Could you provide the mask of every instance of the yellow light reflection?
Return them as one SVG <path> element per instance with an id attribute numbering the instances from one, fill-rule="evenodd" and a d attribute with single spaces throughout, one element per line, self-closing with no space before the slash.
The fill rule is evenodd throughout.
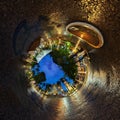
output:
<path id="1" fill-rule="evenodd" d="M 75 46 L 72 51 L 73 53 L 77 52 L 77 49 L 80 44 L 81 39 L 79 38 Z"/>
<path id="2" fill-rule="evenodd" d="M 57 120 L 58 120 L 59 117 L 60 120 L 64 120 L 66 108 L 65 108 L 62 100 L 59 100 L 56 107 L 58 108 L 56 109 L 60 112 L 59 113 L 56 119 Z"/>
<path id="3" fill-rule="evenodd" d="M 81 2 L 82 6 L 86 6 L 87 7 L 83 8 L 84 10 L 82 11 L 86 11 L 84 12 L 88 13 L 88 21 L 95 23 L 98 23 L 96 22 L 100 21 L 102 13 L 102 8 L 104 7 L 102 7 L 106 1 L 107 0 L 102 0 L 98 1 L 96 0 L 93 2 L 89 0 L 81 0 Z"/>
<path id="4" fill-rule="evenodd" d="M 65 112 L 68 112 L 70 108 L 70 104 L 68 99 L 70 98 L 66 97 L 64 98 L 63 99 L 64 108 Z"/>
<path id="5" fill-rule="evenodd" d="M 79 95 L 78 91 L 74 92 L 71 96 L 71 100 L 73 105 L 76 105 L 80 103 L 80 98 L 82 98 L 80 94 Z"/>

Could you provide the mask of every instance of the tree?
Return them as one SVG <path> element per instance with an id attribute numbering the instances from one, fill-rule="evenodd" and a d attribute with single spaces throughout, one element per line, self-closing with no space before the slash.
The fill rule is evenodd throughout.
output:
<path id="1" fill-rule="evenodd" d="M 43 72 L 38 73 L 37 75 L 33 76 L 35 81 L 36 81 L 36 83 L 44 82 L 46 80 L 45 73 Z"/>

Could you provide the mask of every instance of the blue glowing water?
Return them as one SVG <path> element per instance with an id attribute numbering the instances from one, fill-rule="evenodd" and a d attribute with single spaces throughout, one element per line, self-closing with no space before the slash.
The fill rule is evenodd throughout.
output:
<path id="1" fill-rule="evenodd" d="M 43 60 L 40 60 L 38 64 L 33 67 L 32 70 L 34 73 L 34 75 L 36 75 L 41 72 L 44 72 L 45 74 L 46 80 L 45 82 L 41 82 L 39 85 L 44 91 L 46 88 L 45 84 L 46 85 L 47 84 L 51 84 L 51 85 L 55 84 L 59 81 L 60 81 L 61 78 L 65 78 L 67 82 L 72 85 L 73 84 L 73 80 L 68 76 L 66 75 L 61 66 L 57 65 L 53 60 L 52 56 L 49 54 L 48 54 L 41 59 Z M 61 82 L 61 85 L 64 91 L 67 91 L 67 89 L 64 83 Z"/>

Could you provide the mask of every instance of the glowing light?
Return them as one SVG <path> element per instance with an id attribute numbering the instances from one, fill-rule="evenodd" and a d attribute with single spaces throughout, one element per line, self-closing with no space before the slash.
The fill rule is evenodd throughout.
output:
<path id="1" fill-rule="evenodd" d="M 74 54 L 76 52 L 81 40 L 82 39 L 78 39 L 78 40 L 75 46 L 72 51 Z"/>

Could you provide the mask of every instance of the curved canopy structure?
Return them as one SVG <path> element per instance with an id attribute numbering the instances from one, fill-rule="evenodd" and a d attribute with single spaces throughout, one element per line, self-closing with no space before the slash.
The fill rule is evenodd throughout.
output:
<path id="1" fill-rule="evenodd" d="M 76 36 L 82 40 L 86 42 L 91 46 L 94 48 L 98 48 L 102 47 L 104 42 L 103 37 L 99 30 L 95 27 L 87 23 L 83 22 L 75 22 L 68 24 L 66 28 L 67 32 L 68 32 L 74 35 L 75 36 Z"/>

